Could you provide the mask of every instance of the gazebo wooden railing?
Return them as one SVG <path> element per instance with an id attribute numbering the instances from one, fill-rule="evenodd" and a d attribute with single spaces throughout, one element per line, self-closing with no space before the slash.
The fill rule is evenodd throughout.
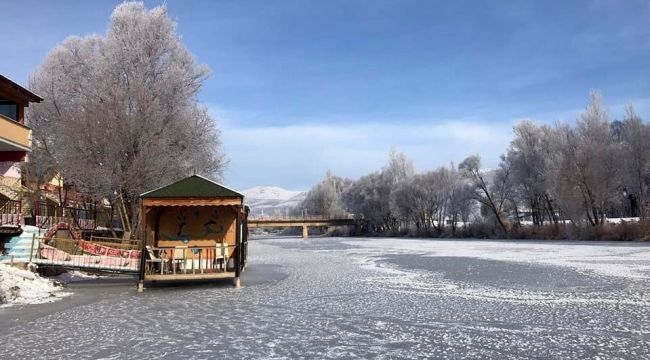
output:
<path id="1" fill-rule="evenodd" d="M 220 273 L 225 274 L 234 274 L 237 264 L 237 246 L 221 243 L 214 246 L 198 246 L 190 247 L 186 246 L 164 247 L 156 247 L 146 246 L 144 257 L 144 272 L 149 279 L 153 275 L 184 275 Z M 188 276 L 180 276 L 180 278 L 185 278 Z M 233 264 L 229 264 L 231 259 Z"/>

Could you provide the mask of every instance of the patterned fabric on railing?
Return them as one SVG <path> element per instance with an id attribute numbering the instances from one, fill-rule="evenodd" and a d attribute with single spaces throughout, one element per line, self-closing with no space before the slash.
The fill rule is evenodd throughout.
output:
<path id="1" fill-rule="evenodd" d="M 41 245 L 40 250 L 40 254 L 41 258 L 47 259 L 55 261 L 71 261 L 71 256 L 67 253 L 50 246 L 45 245 Z"/>
<path id="2" fill-rule="evenodd" d="M 81 239 L 78 243 L 83 252 L 93 255 L 102 255 L 111 257 L 115 257 L 132 258 L 139 259 L 141 255 L 141 251 L 137 250 L 128 250 L 120 249 L 92 243 Z"/>
<path id="3" fill-rule="evenodd" d="M 33 263 L 44 265 L 71 267 L 85 269 L 110 270 L 115 271 L 128 271 L 132 272 L 139 271 L 140 259 L 132 257 L 115 257 L 100 255 L 101 256 L 89 255 L 73 255 L 50 246 L 41 244 L 37 258 L 33 259 Z"/>

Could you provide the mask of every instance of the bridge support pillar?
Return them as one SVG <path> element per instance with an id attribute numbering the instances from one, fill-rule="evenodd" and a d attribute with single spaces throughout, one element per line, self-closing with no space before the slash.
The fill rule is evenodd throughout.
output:
<path id="1" fill-rule="evenodd" d="M 302 235 L 303 239 L 307 239 L 308 237 L 308 227 L 305 225 L 303 225 L 302 228 Z"/>

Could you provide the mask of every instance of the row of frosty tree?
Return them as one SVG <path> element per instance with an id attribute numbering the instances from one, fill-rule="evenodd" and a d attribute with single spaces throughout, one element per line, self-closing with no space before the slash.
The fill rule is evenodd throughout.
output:
<path id="1" fill-rule="evenodd" d="M 416 173 L 412 164 L 403 154 L 392 151 L 387 165 L 382 169 L 354 181 L 337 177 L 328 172 L 324 180 L 312 188 L 300 208 L 310 213 L 335 217 L 353 214 L 362 220 L 368 233 L 381 233 L 413 230 L 417 233 L 455 233 L 458 228 L 466 224 L 490 225 L 496 233 L 507 233 L 521 227 L 523 220 L 535 227 L 566 225 L 576 228 L 593 228 L 605 224 L 608 217 L 639 217 L 646 220 L 650 214 L 648 190 L 650 183 L 650 128 L 636 113 L 632 105 L 626 107 L 626 117 L 621 121 L 612 121 L 599 93 L 592 91 L 587 107 L 574 124 L 560 123 L 550 126 L 524 121 L 513 127 L 514 137 L 496 170 L 482 171 L 480 157 L 476 155 L 469 156 L 456 167 L 452 165 L 423 173 Z"/>
<path id="2" fill-rule="evenodd" d="M 197 102 L 197 95 L 209 73 L 207 67 L 197 64 L 176 33 L 175 25 L 163 5 L 147 11 L 142 3 L 125 3 L 116 7 L 104 36 L 71 37 L 49 52 L 30 79 L 30 89 L 45 98 L 42 103 L 29 108 L 27 119 L 33 131 L 33 150 L 22 170 L 36 200 L 40 197 L 39 188 L 57 174 L 62 176 L 67 187 L 72 187 L 90 201 L 100 202 L 107 198 L 118 212 L 127 231 L 135 231 L 138 223 L 138 196 L 143 192 L 178 179 L 192 172 L 219 177 L 226 161 L 220 150 L 219 132 L 206 109 Z"/>

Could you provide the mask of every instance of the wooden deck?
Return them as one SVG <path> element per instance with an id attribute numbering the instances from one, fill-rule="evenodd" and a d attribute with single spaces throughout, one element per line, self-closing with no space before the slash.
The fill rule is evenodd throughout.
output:
<path id="1" fill-rule="evenodd" d="M 221 279 L 228 279 L 235 278 L 235 271 L 229 272 L 203 273 L 188 273 L 166 274 L 162 275 L 158 274 L 146 274 L 143 281 L 169 281 L 192 280 Z"/>

